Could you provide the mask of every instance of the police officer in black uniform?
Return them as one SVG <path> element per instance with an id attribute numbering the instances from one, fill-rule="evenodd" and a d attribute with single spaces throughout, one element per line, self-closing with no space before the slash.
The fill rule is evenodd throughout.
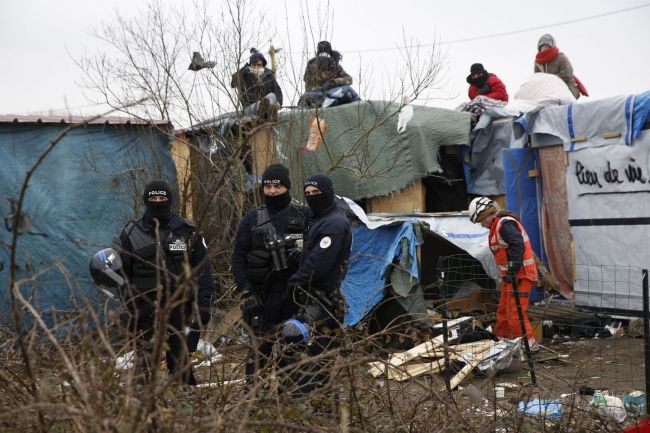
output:
<path id="1" fill-rule="evenodd" d="M 123 274 L 126 278 L 127 284 L 121 291 L 130 314 L 130 331 L 136 335 L 136 347 L 140 350 L 150 351 L 150 342 L 153 336 L 156 317 L 164 307 L 172 308 L 166 325 L 168 349 L 166 355 L 168 370 L 185 384 L 197 385 L 192 371 L 190 353 L 196 350 L 200 329 L 209 322 L 211 301 L 214 290 L 205 239 L 197 233 L 194 223 L 171 213 L 172 191 L 166 182 L 158 180 L 146 184 L 143 196 L 145 211 L 141 219 L 129 222 L 113 241 L 112 248 L 119 253 L 123 263 Z M 147 362 L 147 355 L 143 354 L 146 376 L 157 362 Z M 196 304 L 198 311 L 192 309 Z"/>
<path id="2" fill-rule="evenodd" d="M 309 208 L 293 201 L 290 195 L 291 182 L 287 168 L 280 164 L 272 164 L 265 169 L 262 178 L 264 205 L 247 213 L 242 220 L 237 231 L 232 258 L 232 271 L 238 289 L 242 298 L 242 311 L 244 320 L 259 338 L 257 352 L 246 364 L 246 375 L 250 380 L 257 368 L 265 365 L 271 353 L 273 345 L 272 330 L 296 312 L 296 307 L 291 298 L 286 296 L 287 278 L 296 271 L 302 249 L 302 237 L 307 228 L 311 213 Z"/>
<path id="3" fill-rule="evenodd" d="M 313 221 L 305 238 L 304 249 L 300 263 L 299 270 L 290 277 L 287 285 L 300 307 L 296 315 L 284 323 L 281 329 L 283 342 L 307 344 L 306 350 L 309 356 L 316 356 L 331 347 L 335 343 L 333 337 L 335 331 L 343 320 L 342 298 L 339 291 L 340 285 L 346 274 L 352 243 L 352 231 L 350 222 L 334 200 L 334 190 L 332 180 L 326 175 L 318 173 L 309 177 L 304 184 L 304 194 L 313 215 Z M 292 381 L 298 388 L 293 394 L 305 394 L 318 387 L 323 386 L 329 376 L 325 368 L 317 363 L 304 363 L 292 375 Z M 291 351 L 285 351 L 284 365 L 291 356 Z"/>

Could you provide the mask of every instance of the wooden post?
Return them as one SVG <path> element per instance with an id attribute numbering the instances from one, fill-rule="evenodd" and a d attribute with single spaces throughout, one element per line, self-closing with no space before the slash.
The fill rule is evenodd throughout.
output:
<path id="1" fill-rule="evenodd" d="M 279 48 L 275 48 L 272 43 L 270 44 L 269 53 L 271 61 L 271 69 L 274 77 L 276 77 L 277 65 L 277 63 L 276 54 L 283 49 Z"/>
<path id="2" fill-rule="evenodd" d="M 367 201 L 367 213 L 402 213 L 425 212 L 425 188 L 421 179 L 417 181 L 398 192 L 379 197 L 373 197 Z"/>
<path id="3" fill-rule="evenodd" d="M 171 146 L 171 153 L 176 169 L 179 188 L 179 209 L 181 214 L 187 218 L 192 219 L 193 215 L 192 195 L 194 191 L 192 187 L 192 174 L 191 151 L 188 140 L 190 139 L 183 133 L 174 136 Z"/>
<path id="4" fill-rule="evenodd" d="M 266 127 L 259 130 L 252 136 L 250 141 L 251 145 L 252 175 L 258 180 L 260 179 L 266 167 L 270 164 L 276 162 L 275 151 L 275 143 L 272 136 L 272 127 Z"/>

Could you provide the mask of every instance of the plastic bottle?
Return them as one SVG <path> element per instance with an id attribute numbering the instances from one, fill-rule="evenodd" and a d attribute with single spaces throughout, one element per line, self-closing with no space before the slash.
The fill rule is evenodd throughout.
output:
<path id="1" fill-rule="evenodd" d="M 591 405 L 599 408 L 601 407 L 605 407 L 606 405 L 606 400 L 601 390 L 594 390 L 594 393 L 591 401 Z"/>

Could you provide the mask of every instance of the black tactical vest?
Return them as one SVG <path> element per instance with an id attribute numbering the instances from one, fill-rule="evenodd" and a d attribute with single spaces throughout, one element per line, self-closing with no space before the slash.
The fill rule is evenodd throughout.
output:
<path id="1" fill-rule="evenodd" d="M 274 226 L 271 221 L 270 215 L 265 205 L 256 210 L 256 223 L 252 230 L 252 250 L 265 250 L 265 238 L 270 234 L 271 230 L 275 230 Z M 303 235 L 306 231 L 307 227 L 306 217 L 303 213 L 300 205 L 293 202 L 290 205 L 289 216 L 285 233 L 276 232 L 278 235 L 297 234 Z"/>
<path id="2" fill-rule="evenodd" d="M 284 290 L 288 277 L 296 270 L 294 265 L 282 271 L 273 271 L 272 257 L 266 243 L 272 232 L 284 238 L 288 235 L 295 235 L 285 243 L 287 249 L 298 247 L 302 249 L 302 237 L 307 228 L 307 219 L 298 203 L 291 202 L 288 214 L 288 218 L 285 230 L 277 230 L 273 224 L 267 208 L 263 206 L 257 209 L 256 220 L 252 230 L 252 250 L 247 254 L 248 267 L 247 271 L 250 282 L 259 290 L 268 288 L 280 290 Z M 282 216 L 275 216 L 275 218 L 282 218 Z"/>
<path id="3" fill-rule="evenodd" d="M 196 234 L 194 225 L 187 220 L 176 219 L 172 218 L 170 225 L 165 229 L 159 231 L 159 244 L 155 235 L 154 229 L 145 227 L 141 221 L 133 221 L 125 227 L 125 232 L 128 238 L 131 248 L 130 252 L 134 255 L 132 269 L 132 283 L 140 291 L 145 291 L 153 289 L 160 283 L 165 287 L 171 290 L 175 288 L 177 277 L 182 274 L 184 269 L 183 264 L 185 260 L 189 260 Z"/>

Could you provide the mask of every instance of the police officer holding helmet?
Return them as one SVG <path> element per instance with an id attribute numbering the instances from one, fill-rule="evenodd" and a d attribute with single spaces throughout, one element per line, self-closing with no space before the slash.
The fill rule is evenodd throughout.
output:
<path id="1" fill-rule="evenodd" d="M 111 247 L 96 254 L 91 261 L 91 274 L 98 285 L 108 285 L 113 280 L 130 313 L 129 330 L 136 338 L 138 366 L 143 366 L 146 378 L 158 360 L 148 360 L 156 321 L 164 318 L 160 313 L 169 307 L 169 314 L 166 326 L 167 345 L 166 358 L 169 372 L 186 384 L 197 385 L 192 371 L 190 353 L 196 350 L 200 329 L 209 322 L 211 301 L 214 290 L 205 239 L 197 233 L 194 223 L 172 213 L 172 190 L 166 182 L 157 180 L 146 184 L 143 196 L 145 211 L 142 218 L 129 222 L 114 240 Z M 124 277 L 124 283 L 120 285 L 119 277 L 115 278 L 116 270 Z M 198 311 L 193 311 L 193 306 L 198 306 Z"/>
<path id="2" fill-rule="evenodd" d="M 309 356 L 316 356 L 334 345 L 333 333 L 343 320 L 342 299 L 339 291 L 340 285 L 346 273 L 352 245 L 352 232 L 350 222 L 335 202 L 334 190 L 332 180 L 326 175 L 318 173 L 309 177 L 304 184 L 304 194 L 314 219 L 305 238 L 305 248 L 298 271 L 289 278 L 287 286 L 300 306 L 299 310 L 295 316 L 284 323 L 281 329 L 282 342 L 294 345 L 295 349 L 285 349 L 284 366 L 292 361 L 288 358 L 300 359 L 301 346 Z M 304 394 L 325 384 L 329 376 L 326 369 L 318 363 L 302 363 L 290 374 L 294 389 L 291 394 Z"/>
<path id="3" fill-rule="evenodd" d="M 262 182 L 264 205 L 247 213 L 242 220 L 237 231 L 232 258 L 232 272 L 242 300 L 241 306 L 244 320 L 260 339 L 255 355 L 246 363 L 246 374 L 250 381 L 256 369 L 265 366 L 271 353 L 273 345 L 270 331 L 294 314 L 297 307 L 286 294 L 287 281 L 290 275 L 296 271 L 302 250 L 302 237 L 307 228 L 311 214 L 309 208 L 293 201 L 290 194 L 291 183 L 288 169 L 280 164 L 272 164 L 267 167 L 262 176 Z"/>

